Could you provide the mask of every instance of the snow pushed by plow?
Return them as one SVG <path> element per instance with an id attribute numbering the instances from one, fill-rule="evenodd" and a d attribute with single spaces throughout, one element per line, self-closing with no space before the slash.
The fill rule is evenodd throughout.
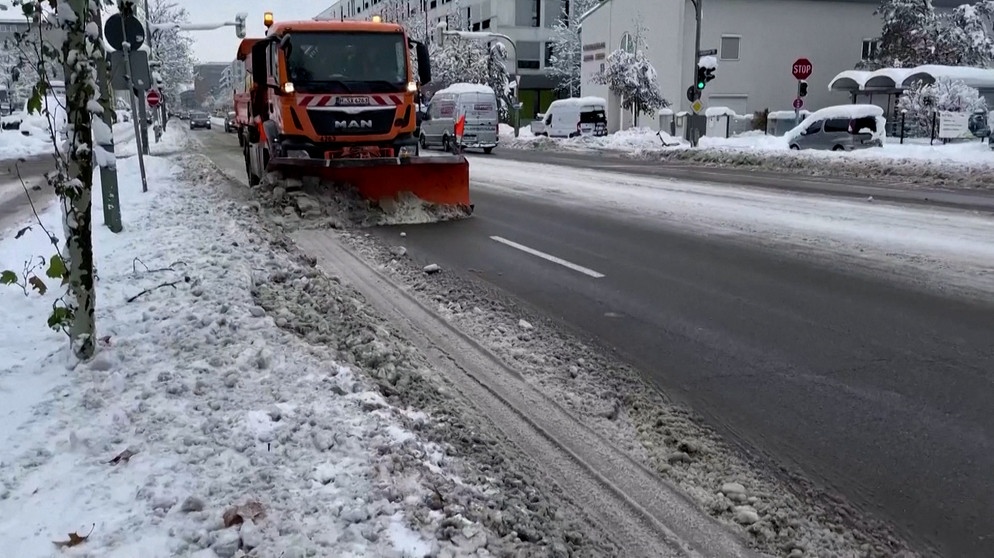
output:
<path id="1" fill-rule="evenodd" d="M 366 227 L 387 225 L 424 224 L 468 218 L 472 208 L 439 205 L 426 202 L 409 192 L 404 192 L 395 199 L 385 199 L 375 203 L 362 197 L 357 190 L 346 185 L 316 180 L 302 180 L 282 177 L 279 173 L 269 173 L 256 188 L 259 194 L 287 219 L 314 222 L 339 228 L 350 226 Z"/>

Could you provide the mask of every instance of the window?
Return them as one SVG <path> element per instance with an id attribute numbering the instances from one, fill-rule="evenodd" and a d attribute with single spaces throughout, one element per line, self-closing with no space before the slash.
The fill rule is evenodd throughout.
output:
<path id="1" fill-rule="evenodd" d="M 875 39 L 864 39 L 862 42 L 862 49 L 861 60 L 870 60 L 875 58 L 879 49 L 879 40 Z"/>
<path id="2" fill-rule="evenodd" d="M 289 78 L 300 92 L 316 91 L 364 93 L 382 93 L 399 91 L 406 84 L 407 50 L 400 33 L 341 32 L 336 34 L 299 32 L 290 34 L 290 51 L 287 62 Z"/>
<path id="3" fill-rule="evenodd" d="M 471 30 L 474 31 L 480 31 L 480 27 L 481 25 L 478 21 L 477 23 L 473 23 L 472 26 Z"/>
<path id="4" fill-rule="evenodd" d="M 541 20 L 540 16 L 541 12 L 540 3 L 541 5 L 541 0 L 532 0 L 531 5 L 531 27 L 540 27 Z"/>
<path id="5" fill-rule="evenodd" d="M 631 53 L 635 53 L 636 48 L 634 39 L 629 32 L 625 32 L 622 36 L 620 47 L 623 51 Z"/>
<path id="6" fill-rule="evenodd" d="M 539 69 L 542 52 L 542 43 L 538 42 L 529 42 L 523 41 L 516 44 L 517 66 L 518 69 Z"/>
<path id="7" fill-rule="evenodd" d="M 550 42 L 546 42 L 545 51 L 544 63 L 546 67 L 551 66 L 552 62 L 552 58 L 554 54 L 554 43 Z"/>
<path id="8" fill-rule="evenodd" d="M 740 52 L 740 41 L 741 37 L 737 36 L 721 36 L 720 53 L 720 60 L 739 60 Z"/>
<path id="9" fill-rule="evenodd" d="M 848 132 L 849 128 L 849 119 L 841 118 L 843 119 L 832 119 L 825 121 L 824 130 L 827 133 L 831 133 Z"/>
<path id="10" fill-rule="evenodd" d="M 481 27 L 481 28 L 485 30 L 490 28 L 491 19 L 487 19 L 482 22 Z"/>
<path id="11" fill-rule="evenodd" d="M 805 131 L 805 134 L 809 135 L 812 134 L 817 134 L 821 130 L 822 122 L 818 121 L 809 126 Z"/>

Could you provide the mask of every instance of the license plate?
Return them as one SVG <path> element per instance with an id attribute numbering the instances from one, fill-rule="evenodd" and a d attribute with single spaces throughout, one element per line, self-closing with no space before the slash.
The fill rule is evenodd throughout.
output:
<path id="1" fill-rule="evenodd" d="M 370 101 L 368 96 L 363 96 L 359 97 L 336 97 L 336 105 L 341 106 L 362 106 L 369 105 Z"/>

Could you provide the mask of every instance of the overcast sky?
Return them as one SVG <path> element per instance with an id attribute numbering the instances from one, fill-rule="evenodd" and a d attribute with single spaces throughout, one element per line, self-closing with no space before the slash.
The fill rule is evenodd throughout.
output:
<path id="1" fill-rule="evenodd" d="M 190 15 L 191 23 L 205 23 L 231 21 L 238 12 L 247 12 L 247 37 L 260 37 L 264 35 L 263 15 L 264 11 L 272 11 L 276 20 L 310 19 L 333 4 L 335 0 L 177 0 L 178 4 L 184 7 Z M 201 31 L 189 32 L 190 37 L 195 40 L 194 54 L 200 62 L 229 62 L 233 60 L 240 40 L 236 35 L 233 27 L 228 27 L 213 31 Z"/>

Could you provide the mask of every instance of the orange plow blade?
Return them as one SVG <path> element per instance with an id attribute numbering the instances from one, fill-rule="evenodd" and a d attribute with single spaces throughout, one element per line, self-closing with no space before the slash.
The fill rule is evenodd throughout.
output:
<path id="1" fill-rule="evenodd" d="M 337 159 L 275 158 L 269 161 L 269 170 L 281 172 L 286 177 L 301 178 L 315 175 L 324 181 L 352 187 L 366 200 L 383 205 L 387 200 L 400 201 L 409 196 L 413 196 L 426 203 L 438 206 L 458 207 L 467 213 L 472 213 L 473 206 L 470 201 L 469 190 L 469 164 L 466 158 L 458 154 L 434 157 Z"/>

